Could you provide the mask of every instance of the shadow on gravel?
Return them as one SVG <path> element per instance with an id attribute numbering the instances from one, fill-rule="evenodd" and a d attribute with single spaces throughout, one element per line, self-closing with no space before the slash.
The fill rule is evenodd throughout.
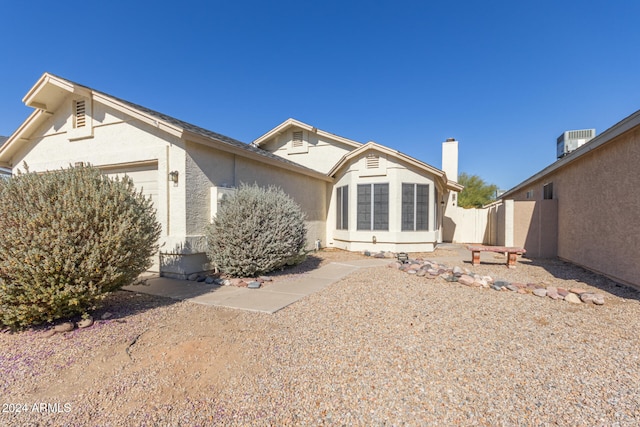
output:
<path id="1" fill-rule="evenodd" d="M 556 259 L 546 259 L 526 258 L 526 262 L 533 266 L 537 266 L 546 270 L 556 278 L 564 280 L 573 280 L 594 287 L 598 288 L 613 295 L 626 299 L 632 299 L 640 301 L 640 291 L 626 285 L 617 282 L 607 277 L 571 263 Z"/>
<path id="2" fill-rule="evenodd" d="M 282 276 L 286 276 L 294 274 L 302 274 L 310 272 L 319 268 L 323 260 L 319 257 L 315 255 L 308 255 L 306 259 L 299 264 L 292 266 L 285 267 L 284 269 L 272 272 L 264 275 L 268 277 L 277 278 Z"/>
<path id="3" fill-rule="evenodd" d="M 172 305 L 181 301 L 162 296 L 145 294 L 133 291 L 121 290 L 108 295 L 96 311 L 91 313 L 95 320 L 99 320 L 104 316 L 113 321 L 126 321 L 126 318 L 153 309 Z"/>

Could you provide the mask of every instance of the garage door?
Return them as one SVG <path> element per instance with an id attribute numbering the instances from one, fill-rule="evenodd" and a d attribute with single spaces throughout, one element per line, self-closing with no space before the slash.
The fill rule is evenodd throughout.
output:
<path id="1" fill-rule="evenodd" d="M 102 168 L 103 172 L 111 178 L 128 176 L 133 182 L 137 190 L 142 191 L 143 195 L 151 199 L 155 206 L 158 202 L 158 175 L 157 162 L 147 164 L 116 167 L 108 167 Z M 149 270 L 153 272 L 159 272 L 159 256 L 157 254 L 153 256 L 153 263 Z"/>
<path id="2" fill-rule="evenodd" d="M 147 165 L 126 168 L 106 169 L 104 171 L 109 177 L 113 178 L 118 177 L 122 178 L 126 175 L 132 180 L 137 190 L 141 190 L 146 197 L 150 197 L 154 204 L 157 203 L 158 197 L 158 175 L 157 164 L 153 164 Z"/>

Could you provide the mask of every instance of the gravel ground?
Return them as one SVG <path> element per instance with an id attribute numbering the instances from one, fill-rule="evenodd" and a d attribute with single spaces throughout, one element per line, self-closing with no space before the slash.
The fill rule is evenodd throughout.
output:
<path id="1" fill-rule="evenodd" d="M 472 271 L 513 281 L 598 290 L 606 296 L 605 306 L 579 305 L 533 296 L 468 287 L 438 279 L 431 280 L 384 267 L 361 270 L 273 315 L 216 308 L 126 292 L 115 293 L 96 317 L 109 310 L 114 316 L 89 328 L 45 338 L 42 330 L 0 335 L 0 405 L 0 426 L 89 425 L 101 426 L 160 425 L 369 425 L 640 426 L 640 293 L 560 261 L 522 260 L 514 271 L 506 268 L 499 257 L 492 257 Z M 470 268 L 468 261 L 444 251 L 436 261 Z M 340 254 L 319 253 L 322 260 L 339 260 Z M 18 403 L 24 411 L 16 414 Z"/>

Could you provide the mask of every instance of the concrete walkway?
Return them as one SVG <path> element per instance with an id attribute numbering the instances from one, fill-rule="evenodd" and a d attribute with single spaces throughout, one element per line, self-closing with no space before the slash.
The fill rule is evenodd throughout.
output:
<path id="1" fill-rule="evenodd" d="M 331 263 L 308 273 L 303 273 L 297 278 L 270 283 L 258 289 L 251 289 L 233 286 L 210 285 L 200 282 L 171 279 L 163 277 L 154 277 L 147 279 L 147 285 L 133 285 L 124 287 L 125 290 L 171 298 L 178 300 L 185 300 L 199 304 L 239 309 L 258 312 L 273 313 L 289 305 L 306 296 L 319 291 L 357 270 L 363 268 L 386 265 L 393 261 L 392 259 L 382 259 L 373 258 Z"/>

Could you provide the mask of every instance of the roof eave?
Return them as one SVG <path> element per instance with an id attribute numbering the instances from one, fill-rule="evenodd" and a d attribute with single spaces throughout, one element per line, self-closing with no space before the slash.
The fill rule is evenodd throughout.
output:
<path id="1" fill-rule="evenodd" d="M 11 168 L 14 166 L 10 160 L 17 150 L 20 141 L 28 141 L 29 137 L 28 136 L 33 129 L 38 127 L 45 119 L 49 117 L 49 113 L 45 112 L 44 110 L 36 109 L 29 116 L 12 135 L 11 135 L 0 149 L 0 165 Z"/>

